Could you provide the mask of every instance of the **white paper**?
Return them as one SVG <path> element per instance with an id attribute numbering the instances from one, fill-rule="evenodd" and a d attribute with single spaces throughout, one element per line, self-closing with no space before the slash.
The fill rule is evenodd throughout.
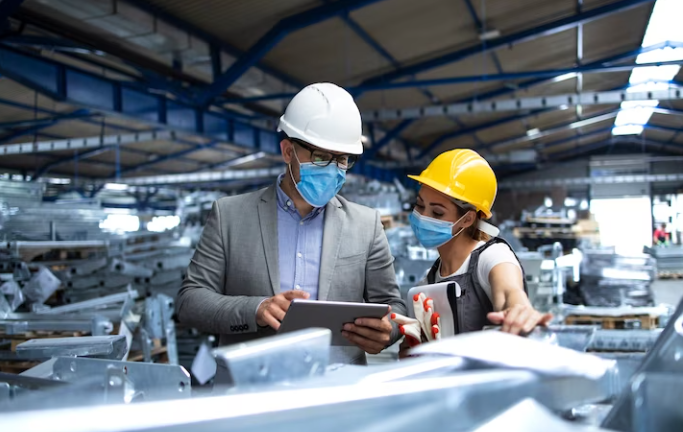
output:
<path id="1" fill-rule="evenodd" d="M 478 361 L 497 367 L 528 370 L 539 373 L 554 376 L 579 376 L 591 379 L 601 379 L 613 366 L 615 362 L 592 355 L 557 346 L 550 345 L 537 341 L 497 331 L 482 331 L 463 334 L 433 342 L 422 344 L 410 350 L 410 355 L 442 355 L 455 356 Z"/>
<path id="2" fill-rule="evenodd" d="M 202 343 L 193 361 L 191 368 L 192 373 L 200 384 L 204 384 L 214 377 L 216 373 L 217 366 L 210 349 L 205 343 Z"/>

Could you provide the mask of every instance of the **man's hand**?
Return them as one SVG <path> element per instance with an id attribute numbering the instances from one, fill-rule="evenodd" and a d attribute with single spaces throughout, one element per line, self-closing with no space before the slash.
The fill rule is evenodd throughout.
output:
<path id="1" fill-rule="evenodd" d="M 516 335 L 530 333 L 537 325 L 545 326 L 552 320 L 553 316 L 551 313 L 542 314 L 530 306 L 522 305 L 517 305 L 499 312 L 491 312 L 486 316 L 493 324 L 502 325 L 501 331 L 510 333 Z"/>
<path id="2" fill-rule="evenodd" d="M 369 354 L 377 354 L 387 347 L 391 339 L 392 325 L 389 319 L 390 314 L 381 319 L 373 318 L 359 318 L 353 323 L 344 324 L 344 330 L 341 334 Z"/>
<path id="3" fill-rule="evenodd" d="M 278 331 L 281 322 L 285 315 L 293 299 L 307 299 L 311 296 L 307 292 L 299 290 L 289 290 L 281 293 L 263 301 L 259 306 L 256 315 L 256 321 L 259 326 L 269 326 Z"/>

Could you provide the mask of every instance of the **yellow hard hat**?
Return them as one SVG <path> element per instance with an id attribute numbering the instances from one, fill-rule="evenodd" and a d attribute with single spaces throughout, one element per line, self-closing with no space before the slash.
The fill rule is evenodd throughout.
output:
<path id="1" fill-rule="evenodd" d="M 491 211 L 497 192 L 497 179 L 488 162 L 475 151 L 468 149 L 455 149 L 443 153 L 436 157 L 422 173 L 418 176 L 409 175 L 408 177 L 415 180 L 459 201 L 470 204 L 483 213 L 487 219 L 491 217 Z"/>

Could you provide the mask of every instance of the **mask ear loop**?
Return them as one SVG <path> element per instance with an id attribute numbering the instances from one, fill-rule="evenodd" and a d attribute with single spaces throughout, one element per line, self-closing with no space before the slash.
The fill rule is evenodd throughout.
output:
<path id="1" fill-rule="evenodd" d="M 464 231 L 465 227 L 462 227 L 458 232 L 451 237 L 451 240 L 459 235 Z M 463 219 L 467 216 L 467 213 L 464 215 L 454 223 L 454 227 L 456 225 Z"/>
<path id="2" fill-rule="evenodd" d="M 297 186 L 298 185 L 293 176 L 293 174 L 291 166 L 291 162 L 287 164 L 290 175 L 290 177 L 292 180 L 295 187 L 296 188 L 298 189 Z M 301 162 L 299 161 L 298 156 L 294 147 L 293 141 L 292 143 L 293 155 L 301 167 Z"/>

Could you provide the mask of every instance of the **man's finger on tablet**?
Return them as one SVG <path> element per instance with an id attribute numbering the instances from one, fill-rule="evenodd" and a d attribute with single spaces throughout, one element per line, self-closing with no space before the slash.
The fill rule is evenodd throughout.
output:
<path id="1" fill-rule="evenodd" d="M 355 320 L 355 325 L 359 326 L 371 328 L 376 330 L 386 332 L 386 331 L 391 332 L 392 328 L 390 321 L 388 316 L 381 319 L 375 318 L 359 318 Z"/>
<path id="2" fill-rule="evenodd" d="M 269 310 L 270 315 L 274 317 L 276 319 L 281 322 L 284 318 L 286 312 L 284 311 L 276 305 L 270 305 L 272 306 Z"/>
<path id="3" fill-rule="evenodd" d="M 288 291 L 285 291 L 283 294 L 284 298 L 290 301 L 296 299 L 307 299 L 311 296 L 308 292 L 300 290 L 292 290 Z"/>
<path id="4" fill-rule="evenodd" d="M 350 341 L 362 349 L 366 352 L 370 354 L 377 354 L 381 352 L 384 348 L 382 344 L 371 340 L 352 332 L 343 331 L 342 335 Z"/>
<path id="5" fill-rule="evenodd" d="M 384 347 L 390 342 L 390 332 L 380 331 L 374 329 L 369 327 L 357 326 L 353 324 L 346 324 L 343 329 L 348 332 L 354 333 L 368 339 L 378 343 Z"/>
<path id="6" fill-rule="evenodd" d="M 278 330 L 280 326 L 280 321 L 279 321 L 272 316 L 268 310 L 264 314 L 264 320 L 269 326 L 275 330 Z"/>

